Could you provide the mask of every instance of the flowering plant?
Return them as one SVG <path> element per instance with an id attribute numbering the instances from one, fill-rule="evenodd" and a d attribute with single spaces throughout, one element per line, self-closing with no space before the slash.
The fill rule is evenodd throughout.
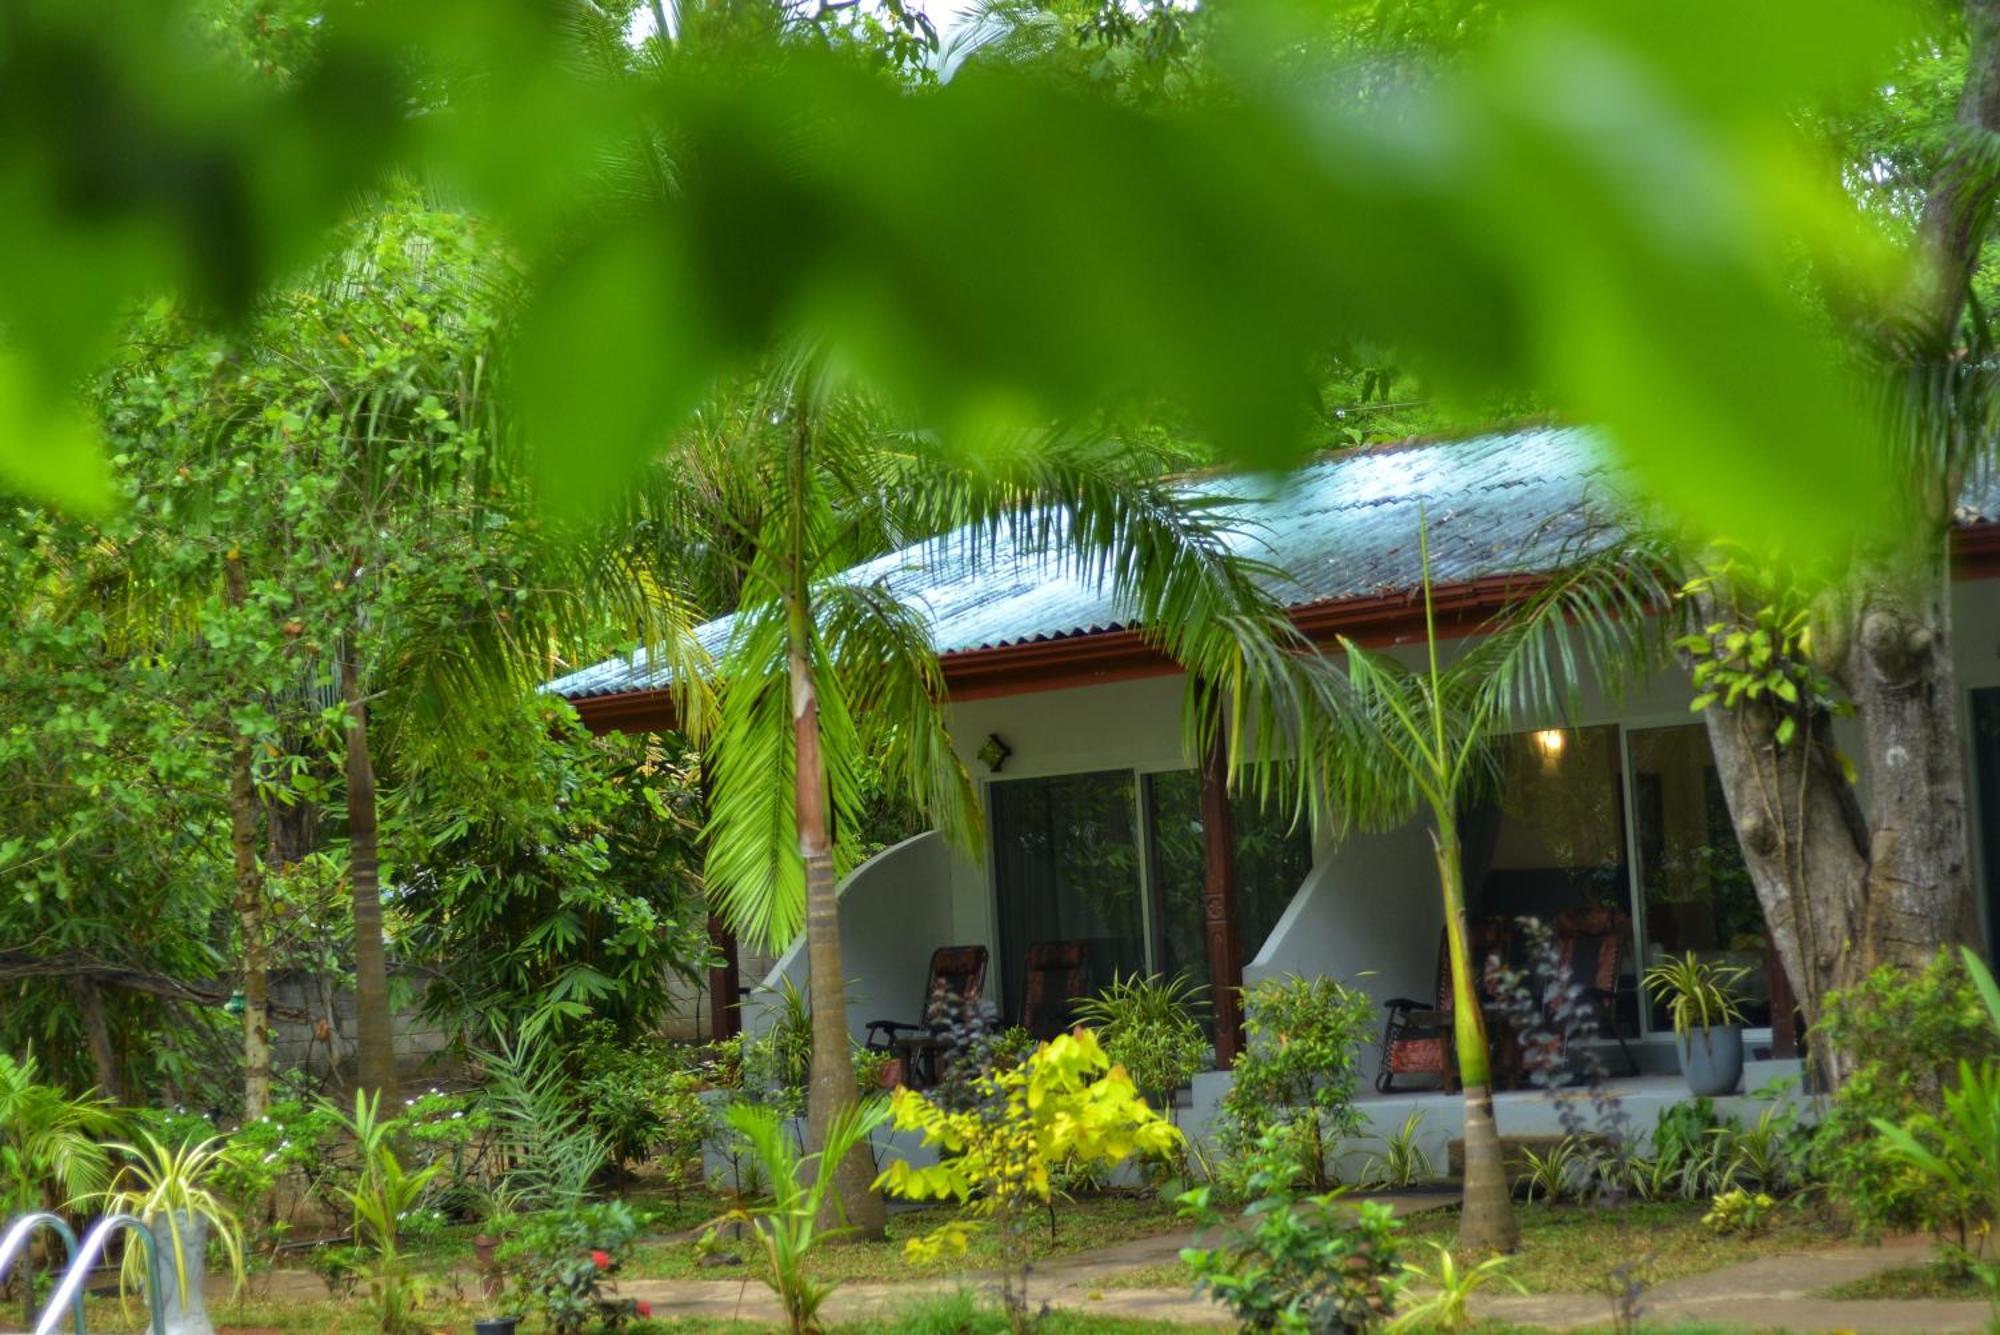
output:
<path id="1" fill-rule="evenodd" d="M 616 1330 L 633 1317 L 649 1317 L 650 1305 L 616 1296 L 617 1254 L 637 1236 L 638 1222 L 630 1208 L 619 1201 L 539 1213 L 523 1220 L 519 1233 L 502 1248 L 501 1260 L 514 1273 L 517 1292 L 525 1308 L 541 1316 L 551 1335 L 580 1335 L 587 1329 Z"/>

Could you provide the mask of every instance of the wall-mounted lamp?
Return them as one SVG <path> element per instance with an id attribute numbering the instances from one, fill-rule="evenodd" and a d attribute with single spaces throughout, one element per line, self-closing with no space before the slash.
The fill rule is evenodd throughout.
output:
<path id="1" fill-rule="evenodd" d="M 990 773 L 1000 773 L 1006 760 L 1013 754 L 1011 748 L 996 734 L 990 734 L 976 754 L 976 758 L 985 763 Z"/>
<path id="2" fill-rule="evenodd" d="M 1567 733 L 1560 729 L 1541 729 L 1532 734 L 1533 745 L 1542 758 L 1545 767 L 1552 767 L 1558 763 L 1566 748 L 1567 742 Z"/>

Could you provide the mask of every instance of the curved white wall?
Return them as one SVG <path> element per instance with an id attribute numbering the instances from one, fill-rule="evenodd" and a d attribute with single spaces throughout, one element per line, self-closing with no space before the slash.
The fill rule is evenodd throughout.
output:
<path id="1" fill-rule="evenodd" d="M 953 857 L 942 835 L 932 830 L 890 847 L 856 868 L 839 886 L 842 962 L 849 983 L 848 1014 L 850 1029 L 858 1040 L 865 1036 L 868 1020 L 887 1019 L 909 1022 L 917 1019 L 932 951 L 951 943 Z M 781 955 L 771 972 L 743 1001 L 744 1028 L 760 1034 L 771 1024 L 772 1004 L 782 978 L 804 991 L 809 979 L 803 936 Z"/>
<path id="2" fill-rule="evenodd" d="M 1313 868 L 1256 957 L 1244 967 L 1245 985 L 1290 974 L 1331 976 L 1367 991 L 1378 1003 L 1396 995 L 1427 999 L 1433 992 L 1442 910 L 1428 828 L 1418 819 L 1388 834 L 1354 835 L 1318 855 Z M 1366 1077 L 1372 1079 L 1379 1053 L 1373 1041 L 1360 1057 Z"/>

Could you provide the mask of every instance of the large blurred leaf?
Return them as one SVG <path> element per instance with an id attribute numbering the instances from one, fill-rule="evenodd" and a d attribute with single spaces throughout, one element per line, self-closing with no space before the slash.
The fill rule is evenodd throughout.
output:
<path id="1" fill-rule="evenodd" d="M 1226 451 L 1253 465 L 1285 463 L 1303 435 L 1302 367 L 1326 343 L 1365 335 L 1411 349 L 1449 383 L 1529 387 L 1606 427 L 1648 489 L 1697 527 L 1821 551 L 1882 512 L 1859 502 L 1891 482 L 1873 416 L 1804 299 L 1809 264 L 1879 284 L 1888 272 L 1829 168 L 1818 186 L 1779 95 L 1728 91 L 1702 67 L 1712 44 L 1742 43 L 1727 65 L 1762 61 L 1782 94 L 1801 97 L 1853 79 L 1885 32 L 1880 22 L 1784 48 L 1770 14 L 1744 25 L 1715 5 L 1676 19 L 1708 26 L 1665 43 L 1645 24 L 1602 29 L 1555 11 L 1511 25 L 1504 40 L 1401 105 L 1364 114 L 1272 98 L 1162 117 L 1086 99 L 1024 79 L 977 72 L 931 97 L 914 97 L 805 56 L 743 78 L 675 84 L 660 114 L 676 127 L 681 192 L 648 236 L 677 258 L 673 285 L 653 284 L 657 262 L 631 272 L 667 305 L 654 356 L 618 346 L 631 322 L 582 329 L 566 315 L 562 356 L 644 364 L 642 399 L 665 408 L 693 401 L 716 364 L 799 325 L 829 335 L 946 429 L 999 407 L 1012 417 L 1087 412 L 1109 401 L 1165 392 L 1183 402 Z M 599 376 L 529 378 L 534 420 L 567 428 L 548 444 L 581 486 L 601 486 L 650 450 L 666 422 L 605 398 Z M 592 271 L 581 265 L 550 275 L 550 309 L 572 311 Z M 1802 23 L 1810 6 L 1775 4 Z"/>
<path id="2" fill-rule="evenodd" d="M 1815 160 L 1794 133 L 1799 106 L 1863 84 L 1898 40 L 1901 6 L 1864 0 L 1698 3 L 1662 10 L 1547 0 L 1483 25 L 1430 79 L 1351 99 L 1292 44 L 1280 78 L 1259 79 L 1253 42 L 1238 42 L 1230 94 L 1203 108 L 1153 116 L 977 68 L 936 93 L 894 88 L 817 49 L 674 61 L 641 78 L 555 7 L 526 1 L 329 5 L 310 72 L 285 90 L 222 72 L 169 0 L 124 5 L 115 24 L 57 0 L 26 0 L 0 17 L 0 324 L 47 403 L 97 356 L 125 301 L 172 287 L 234 312 L 307 250 L 348 191 L 391 163 L 412 163 L 463 192 L 509 236 L 539 284 L 514 370 L 525 419 L 564 491 L 577 498 L 613 489 L 722 374 L 779 336 L 806 330 L 910 398 L 938 428 L 1066 414 L 1165 393 L 1243 462 L 1283 464 L 1301 441 L 1311 354 L 1354 336 L 1408 349 L 1442 385 L 1522 388 L 1606 427 L 1648 487 L 1698 527 L 1809 548 L 1838 544 L 1884 509 L 1866 502 L 1890 479 L 1874 423 L 1805 297 L 1822 274 L 1879 287 L 1885 271 L 1828 164 Z M 1243 0 L 1246 33 L 1267 18 L 1343 9 Z M 20 459 L 34 444 L 8 437 L 0 459 Z"/>

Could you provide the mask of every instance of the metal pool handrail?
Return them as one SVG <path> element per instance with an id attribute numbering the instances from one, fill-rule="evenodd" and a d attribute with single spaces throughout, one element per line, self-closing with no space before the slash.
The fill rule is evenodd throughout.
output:
<path id="1" fill-rule="evenodd" d="M 59 1216 L 48 1212 L 26 1214 L 14 1221 L 0 1240 L 0 1281 L 4 1281 L 13 1263 L 23 1252 L 36 1231 L 41 1228 L 51 1228 L 63 1240 L 68 1260 L 73 1262 L 78 1252 L 77 1238 L 69 1224 Z M 75 1331 L 83 1332 L 83 1295 L 80 1286 L 72 1300 Z"/>
<path id="2" fill-rule="evenodd" d="M 112 1234 L 122 1229 L 144 1238 L 147 1256 L 147 1295 L 152 1335 L 165 1335 L 164 1297 L 157 1240 L 146 1224 L 135 1216 L 120 1213 L 102 1218 L 86 1232 L 79 1248 L 73 1251 L 70 1266 L 45 1308 L 35 1328 L 34 1335 L 53 1335 L 60 1325 L 62 1309 L 67 1305 L 74 1307 L 74 1335 L 84 1335 L 82 1298 L 83 1286 Z"/>

